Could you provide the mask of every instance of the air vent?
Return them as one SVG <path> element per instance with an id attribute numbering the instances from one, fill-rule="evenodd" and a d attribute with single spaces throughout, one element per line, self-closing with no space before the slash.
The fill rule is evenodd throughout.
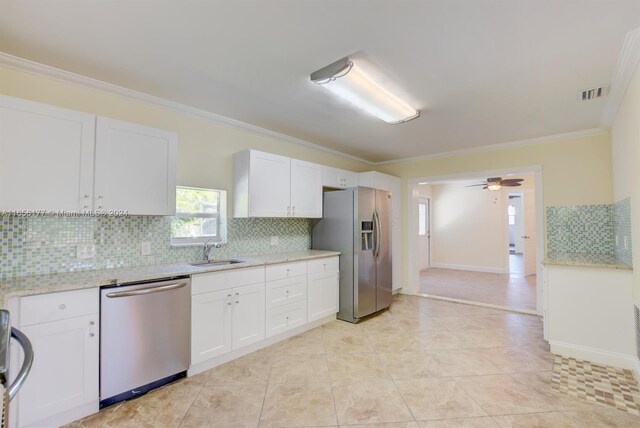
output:
<path id="1" fill-rule="evenodd" d="M 607 94 L 607 86 L 596 87 L 598 88 L 585 89 L 578 92 L 578 99 L 581 101 L 587 101 L 603 97 Z"/>

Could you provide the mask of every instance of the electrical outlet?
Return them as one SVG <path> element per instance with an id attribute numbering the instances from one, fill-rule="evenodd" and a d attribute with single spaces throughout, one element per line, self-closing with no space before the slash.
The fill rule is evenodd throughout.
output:
<path id="1" fill-rule="evenodd" d="M 274 246 L 278 245 L 279 243 L 279 237 L 277 236 L 271 236 L 271 245 Z"/>
<path id="2" fill-rule="evenodd" d="M 141 255 L 150 255 L 151 253 L 151 242 L 142 242 L 141 245 Z"/>
<path id="3" fill-rule="evenodd" d="M 77 259 L 83 259 L 94 258 L 96 253 L 95 246 L 94 242 L 82 242 L 77 244 Z"/>

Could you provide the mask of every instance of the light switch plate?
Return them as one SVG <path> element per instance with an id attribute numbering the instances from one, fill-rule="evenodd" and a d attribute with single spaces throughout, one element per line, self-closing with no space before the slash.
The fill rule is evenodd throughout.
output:
<path id="1" fill-rule="evenodd" d="M 142 242 L 141 245 L 141 255 L 150 255 L 151 253 L 151 242 Z"/>
<path id="2" fill-rule="evenodd" d="M 274 246 L 278 245 L 279 243 L 279 237 L 277 236 L 271 236 L 271 245 Z"/>
<path id="3" fill-rule="evenodd" d="M 92 242 L 81 242 L 77 244 L 77 259 L 83 259 L 94 258 L 96 253 L 95 244 Z"/>

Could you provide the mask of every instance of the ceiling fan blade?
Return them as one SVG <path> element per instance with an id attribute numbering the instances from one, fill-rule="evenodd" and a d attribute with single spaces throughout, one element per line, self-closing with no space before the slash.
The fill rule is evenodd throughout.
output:
<path id="1" fill-rule="evenodd" d="M 488 184 L 484 183 L 480 183 L 482 184 L 478 184 L 466 186 L 464 187 L 472 187 L 481 186 L 485 186 Z"/>
<path id="2" fill-rule="evenodd" d="M 505 187 L 516 187 L 521 186 L 521 184 L 516 182 L 517 183 L 504 183 L 504 182 L 500 184 Z"/>
<path id="3" fill-rule="evenodd" d="M 484 185 L 486 186 L 481 189 L 488 189 L 488 186 Z"/>
<path id="4" fill-rule="evenodd" d="M 513 183 L 517 182 L 521 182 L 525 180 L 523 179 L 505 179 L 501 181 L 503 182 L 501 183 L 515 182 Z"/>

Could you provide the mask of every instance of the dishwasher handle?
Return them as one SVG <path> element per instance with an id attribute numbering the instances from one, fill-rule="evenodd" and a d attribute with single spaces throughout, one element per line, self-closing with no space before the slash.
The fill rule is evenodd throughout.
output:
<path id="1" fill-rule="evenodd" d="M 111 298 L 127 297 L 161 292 L 178 289 L 183 287 L 187 285 L 187 282 L 180 282 L 176 283 L 153 287 L 144 288 L 128 291 L 114 292 L 106 294 L 106 297 Z"/>
<path id="2" fill-rule="evenodd" d="M 21 369 L 13 382 L 8 386 L 7 391 L 9 400 L 12 400 L 24 383 L 32 367 L 34 356 L 33 349 L 30 340 L 19 330 L 15 328 L 11 328 L 11 335 L 20 345 L 23 349 L 24 355 L 24 360 Z"/>

